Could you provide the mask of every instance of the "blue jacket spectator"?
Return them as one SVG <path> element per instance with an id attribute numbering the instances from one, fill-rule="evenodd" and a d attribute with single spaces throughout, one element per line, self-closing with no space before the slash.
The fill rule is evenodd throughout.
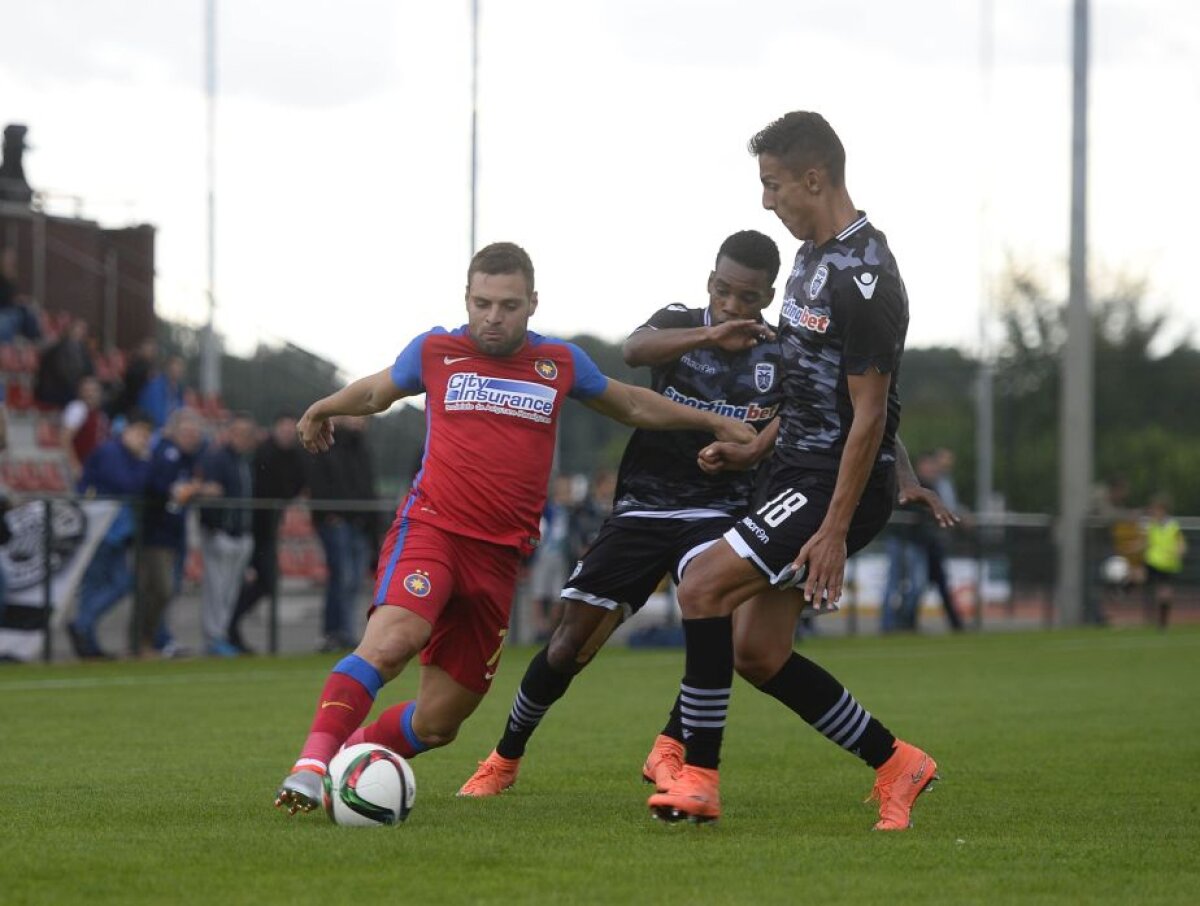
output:
<path id="1" fill-rule="evenodd" d="M 128 548 L 135 529 L 134 515 L 129 504 L 125 504 L 97 548 L 82 578 L 79 609 L 76 618 L 67 628 L 75 653 L 82 658 L 109 657 L 100 648 L 95 633 L 97 621 L 133 589 L 133 575 L 128 562 Z M 118 438 L 106 442 L 96 449 L 85 463 L 79 486 L 80 493 L 91 495 L 138 497 L 143 493 L 149 470 L 148 455 L 152 427 L 146 414 L 131 412 Z"/>
<path id="2" fill-rule="evenodd" d="M 221 487 L 207 484 L 197 477 L 199 453 L 203 443 L 203 424 L 195 412 L 185 408 L 174 413 L 151 455 L 147 482 L 142 554 L 138 563 L 138 580 L 142 607 L 135 629 L 141 650 L 157 649 L 165 656 L 177 656 L 182 650 L 173 641 L 166 620 L 166 610 L 176 593 L 186 554 L 186 507 L 197 494 L 221 494 Z"/>
<path id="3" fill-rule="evenodd" d="M 141 391 L 137 403 L 138 407 L 146 411 L 152 419 L 156 429 L 162 429 L 173 413 L 184 407 L 184 361 L 176 356 L 169 359 L 164 370 L 148 381 Z"/>

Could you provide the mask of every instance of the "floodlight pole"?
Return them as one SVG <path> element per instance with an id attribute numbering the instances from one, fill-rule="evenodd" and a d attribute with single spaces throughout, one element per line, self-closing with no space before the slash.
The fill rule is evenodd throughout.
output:
<path id="1" fill-rule="evenodd" d="M 477 107 L 478 89 L 478 68 L 479 0 L 472 0 L 471 7 L 471 106 L 470 197 L 469 256 L 473 256 L 476 250 L 478 157 L 478 143 L 477 139 L 478 127 Z"/>
<path id="2" fill-rule="evenodd" d="M 994 54 L 994 0 L 983 0 L 981 7 L 980 52 L 980 116 L 982 139 L 980 153 L 980 300 L 979 323 L 979 367 L 976 390 L 976 511 L 986 523 L 993 510 L 994 444 L 994 373 L 989 332 L 991 315 L 990 210 L 991 144 L 988 131 L 991 120 L 991 92 Z"/>
<path id="3" fill-rule="evenodd" d="M 215 327 L 215 128 L 217 84 L 216 48 L 216 0 L 206 0 L 205 19 L 205 83 L 206 105 L 207 249 L 207 278 L 206 282 L 207 320 L 201 335 L 201 367 L 200 376 L 201 392 L 206 398 L 213 399 L 220 394 L 220 379 Z"/>
<path id="4" fill-rule="evenodd" d="M 1087 285 L 1087 136 L 1089 0 L 1074 0 L 1073 105 L 1071 211 L 1067 338 L 1062 361 L 1059 461 L 1060 491 L 1058 557 L 1055 603 L 1059 624 L 1073 626 L 1082 624 L 1090 615 L 1086 602 L 1086 523 L 1093 470 L 1094 408 L 1093 396 L 1093 329 Z"/>

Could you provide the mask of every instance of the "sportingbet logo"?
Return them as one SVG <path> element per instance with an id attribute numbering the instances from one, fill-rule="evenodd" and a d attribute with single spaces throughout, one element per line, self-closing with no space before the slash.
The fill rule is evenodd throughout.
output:
<path id="1" fill-rule="evenodd" d="M 551 420 L 558 391 L 553 387 L 531 382 L 483 376 L 469 372 L 452 374 L 448 382 L 445 403 L 446 411 L 483 411 L 546 422 Z"/>
<path id="2" fill-rule="evenodd" d="M 806 305 L 801 308 L 792 297 L 785 300 L 781 315 L 794 327 L 801 327 L 822 334 L 827 332 L 831 320 L 828 314 L 815 312 Z"/>
<path id="3" fill-rule="evenodd" d="M 668 386 L 662 393 L 665 397 L 678 403 L 703 411 L 710 411 L 728 417 L 743 421 L 754 422 L 773 418 L 779 406 L 762 406 L 756 403 L 745 405 L 733 405 L 724 400 L 703 400 L 681 393 L 672 386 Z"/>

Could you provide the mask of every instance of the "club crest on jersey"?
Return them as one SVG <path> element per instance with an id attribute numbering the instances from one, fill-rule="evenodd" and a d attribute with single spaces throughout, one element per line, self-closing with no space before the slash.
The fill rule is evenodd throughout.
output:
<path id="1" fill-rule="evenodd" d="M 775 366 L 771 363 L 756 363 L 754 375 L 756 388 L 761 392 L 766 392 L 773 386 L 775 378 Z"/>
<path id="2" fill-rule="evenodd" d="M 557 378 L 558 374 L 558 368 L 554 361 L 547 359 L 538 359 L 535 363 L 534 367 L 538 375 L 543 378 L 549 380 L 553 380 Z"/>
<path id="3" fill-rule="evenodd" d="M 808 293 L 810 300 L 815 300 L 820 293 L 828 279 L 829 274 L 828 267 L 822 263 L 816 269 L 810 283 Z"/>
<path id="4" fill-rule="evenodd" d="M 431 591 L 431 584 L 429 578 L 428 573 L 421 570 L 417 570 L 405 577 L 403 584 L 405 589 L 412 595 L 419 598 L 423 598 L 429 595 Z"/>

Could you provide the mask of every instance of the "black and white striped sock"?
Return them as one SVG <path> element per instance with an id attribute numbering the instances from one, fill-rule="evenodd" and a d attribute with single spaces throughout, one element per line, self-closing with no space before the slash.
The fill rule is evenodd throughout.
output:
<path id="1" fill-rule="evenodd" d="M 826 670 L 794 652 L 778 673 L 759 688 L 785 704 L 828 739 L 877 768 L 890 757 L 896 738 L 854 698 L 851 693 Z"/>
<path id="2" fill-rule="evenodd" d="M 732 619 L 727 617 L 682 620 L 687 647 L 685 674 L 680 687 L 680 713 L 687 763 L 699 767 L 714 769 L 718 768 L 721 747 L 731 691 L 733 670 Z"/>
<path id="3" fill-rule="evenodd" d="M 552 705 L 565 693 L 573 678 L 573 674 L 565 674 L 555 671 L 548 662 L 547 649 L 543 648 L 531 661 L 514 698 L 504 733 L 496 748 L 498 754 L 506 758 L 521 758 L 524 754 L 528 741 Z"/>

